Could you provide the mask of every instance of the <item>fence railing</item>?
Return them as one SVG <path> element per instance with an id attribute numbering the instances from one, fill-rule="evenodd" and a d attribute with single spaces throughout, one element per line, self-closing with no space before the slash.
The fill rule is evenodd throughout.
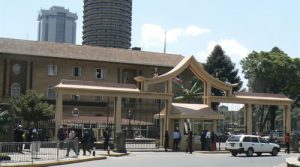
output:
<path id="1" fill-rule="evenodd" d="M 65 141 L 45 141 L 23 142 L 0 142 L 0 163 L 4 163 L 7 162 L 11 163 L 18 162 L 32 162 L 36 161 L 55 160 L 66 158 L 68 147 L 70 151 L 69 156 L 72 157 L 77 157 L 74 150 L 78 150 L 78 141 L 76 140 L 67 140 Z"/>
<path id="2" fill-rule="evenodd" d="M 143 138 L 139 139 L 135 138 L 137 139 L 128 139 L 127 137 L 126 142 L 126 149 L 131 150 L 148 149 L 158 149 L 160 147 L 159 142 L 159 140 L 157 139 Z"/>

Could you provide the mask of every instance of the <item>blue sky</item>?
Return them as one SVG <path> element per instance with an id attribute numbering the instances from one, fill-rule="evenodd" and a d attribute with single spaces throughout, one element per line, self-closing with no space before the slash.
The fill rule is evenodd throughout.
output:
<path id="1" fill-rule="evenodd" d="M 174 53 L 186 56 L 193 55 L 201 62 L 205 62 L 208 55 L 216 44 L 220 44 L 228 56 L 238 65 L 240 60 L 253 50 L 258 51 L 269 51 L 272 47 L 277 46 L 285 52 L 291 57 L 300 57 L 300 0 L 250 0 L 246 1 L 236 0 L 190 0 L 186 1 L 180 0 L 133 0 L 132 46 L 140 46 L 145 51 L 163 52 L 164 33 L 167 32 L 167 53 Z M 0 7 L 0 37 L 33 40 L 37 39 L 37 18 L 39 9 L 49 9 L 52 5 L 63 6 L 78 15 L 77 26 L 77 44 L 81 44 L 82 30 L 82 22 L 83 0 L 77 0 L 8 0 L 2 0 Z"/>

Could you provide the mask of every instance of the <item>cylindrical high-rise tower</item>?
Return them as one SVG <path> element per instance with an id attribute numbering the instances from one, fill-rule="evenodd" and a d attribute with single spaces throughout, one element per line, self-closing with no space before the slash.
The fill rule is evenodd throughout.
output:
<path id="1" fill-rule="evenodd" d="M 84 4 L 83 29 L 83 40 L 82 45 L 89 45 L 109 47 L 122 48 L 128 49 L 131 45 L 131 35 L 132 13 L 132 0 L 84 0 Z"/>

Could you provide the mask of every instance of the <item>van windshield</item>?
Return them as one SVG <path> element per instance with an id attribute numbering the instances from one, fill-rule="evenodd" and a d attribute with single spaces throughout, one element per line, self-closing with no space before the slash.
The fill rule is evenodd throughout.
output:
<path id="1" fill-rule="evenodd" d="M 241 137 L 242 136 L 232 136 L 226 141 L 233 142 L 239 142 Z"/>

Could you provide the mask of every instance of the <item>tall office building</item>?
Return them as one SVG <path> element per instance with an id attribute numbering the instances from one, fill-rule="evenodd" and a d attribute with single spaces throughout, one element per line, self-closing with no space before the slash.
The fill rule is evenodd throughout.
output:
<path id="1" fill-rule="evenodd" d="M 84 5 L 83 28 L 83 40 L 82 44 L 87 45 L 102 46 L 106 47 L 123 48 L 128 49 L 131 45 L 131 36 L 132 14 L 132 0 L 84 0 Z"/>
<path id="2" fill-rule="evenodd" d="M 43 9 L 39 12 L 38 19 L 39 23 L 38 24 L 38 41 L 48 41 L 66 43 L 70 43 L 75 44 L 76 42 L 76 22 L 74 22 L 78 19 L 77 14 L 69 12 L 69 10 L 62 7 L 57 6 L 53 6 L 48 10 L 43 10 Z"/>

